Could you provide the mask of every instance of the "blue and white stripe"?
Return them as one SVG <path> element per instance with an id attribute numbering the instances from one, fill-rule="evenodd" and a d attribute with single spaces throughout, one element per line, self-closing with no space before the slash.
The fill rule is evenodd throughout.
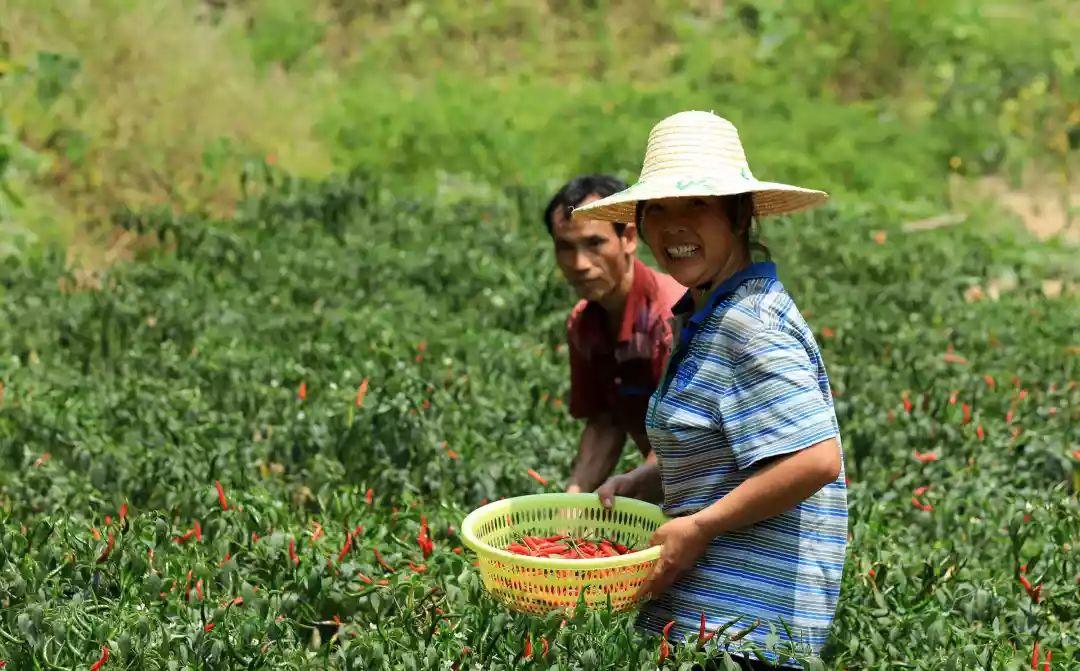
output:
<path id="1" fill-rule="evenodd" d="M 676 516 L 691 514 L 716 502 L 752 475 L 762 460 L 797 451 L 839 435 L 826 369 L 812 333 L 778 278 L 773 263 L 758 263 L 728 280 L 714 291 L 703 308 L 682 322 L 680 344 L 673 354 L 664 380 L 651 399 L 645 427 L 658 458 L 663 485 L 665 514 Z M 839 595 L 847 537 L 846 487 L 843 469 L 836 480 L 784 514 L 715 538 L 698 564 L 663 595 L 645 605 L 637 624 L 654 633 L 674 619 L 673 641 L 696 632 L 703 611 L 709 628 L 715 628 L 741 615 L 735 629 L 760 620 L 762 624 L 744 640 L 761 647 L 772 629 L 785 641 L 784 621 L 798 643 L 816 655 L 826 640 Z M 676 309 L 687 306 L 689 296 Z"/>

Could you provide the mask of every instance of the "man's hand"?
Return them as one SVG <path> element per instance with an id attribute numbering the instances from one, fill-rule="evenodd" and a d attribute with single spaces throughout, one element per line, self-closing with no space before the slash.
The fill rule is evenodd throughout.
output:
<path id="1" fill-rule="evenodd" d="M 611 477 L 600 487 L 596 491 L 604 508 L 611 509 L 615 496 L 623 496 L 656 503 L 663 500 L 663 492 L 659 467 L 654 455 L 650 453 L 646 463 L 629 472 Z"/>
<path id="2" fill-rule="evenodd" d="M 662 545 L 662 552 L 651 573 L 639 591 L 639 597 L 650 598 L 664 593 L 684 573 L 692 569 L 707 549 L 711 539 L 691 516 L 675 518 L 660 526 L 650 539 L 650 546 Z"/>
<path id="3" fill-rule="evenodd" d="M 610 510 L 613 505 L 615 496 L 634 497 L 637 492 L 636 484 L 631 474 L 622 474 L 611 477 L 606 481 L 597 490 L 601 503 L 603 507 Z"/>

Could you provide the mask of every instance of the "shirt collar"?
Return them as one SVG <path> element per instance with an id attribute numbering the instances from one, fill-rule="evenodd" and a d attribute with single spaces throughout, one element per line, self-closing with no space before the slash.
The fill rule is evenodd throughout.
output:
<path id="1" fill-rule="evenodd" d="M 685 341 L 715 309 L 717 304 L 725 297 L 733 292 L 744 282 L 751 279 L 778 279 L 775 262 L 765 261 L 753 264 L 729 277 L 711 292 L 700 309 L 694 312 L 694 305 L 692 293 L 689 289 L 673 308 L 673 314 L 683 317 L 685 325 L 682 331 L 681 340 Z"/>
<path id="2" fill-rule="evenodd" d="M 651 294 L 654 283 L 650 270 L 642 261 L 634 256 L 633 263 L 633 281 L 623 311 L 620 328 L 616 338 L 618 342 L 627 342 L 631 340 L 641 305 L 646 302 Z"/>

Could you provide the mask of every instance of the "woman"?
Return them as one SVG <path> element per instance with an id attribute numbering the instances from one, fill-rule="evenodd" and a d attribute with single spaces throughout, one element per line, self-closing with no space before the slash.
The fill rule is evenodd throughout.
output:
<path id="1" fill-rule="evenodd" d="M 826 193 L 753 178 L 736 130 L 729 121 L 707 112 L 682 112 L 661 121 L 651 131 L 640 181 L 626 190 L 576 209 L 575 216 L 635 223 L 663 269 L 689 290 L 674 310 L 677 341 L 660 385 L 650 400 L 645 426 L 659 462 L 610 479 L 597 491 L 606 507 L 615 495 L 647 497 L 662 491 L 664 511 L 673 518 L 657 530 L 651 543 L 663 545 L 662 555 L 642 592 L 651 598 L 639 615 L 638 626 L 658 634 L 669 621 L 675 622 L 669 635 L 673 642 L 698 632 L 702 613 L 710 630 L 741 617 L 728 632 L 759 624 L 730 648 L 744 668 L 758 668 L 748 649 L 763 648 L 771 631 L 816 655 L 826 640 L 839 593 L 847 532 L 846 494 L 839 432 L 822 358 L 809 328 L 778 279 L 772 262 L 751 262 L 751 218 L 799 211 L 825 202 Z M 797 662 L 768 654 L 769 660 L 797 667 Z"/>

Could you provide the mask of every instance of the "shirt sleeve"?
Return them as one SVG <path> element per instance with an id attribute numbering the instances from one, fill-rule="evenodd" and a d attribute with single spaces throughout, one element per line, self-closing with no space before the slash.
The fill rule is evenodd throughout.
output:
<path id="1" fill-rule="evenodd" d="M 791 335 L 775 330 L 767 330 L 754 335 L 736 355 L 732 383 L 721 399 L 720 408 L 721 427 L 732 450 L 738 468 L 745 469 L 764 459 L 801 450 L 838 434 L 835 415 L 819 384 L 816 366 L 812 363 L 805 347 Z"/>

